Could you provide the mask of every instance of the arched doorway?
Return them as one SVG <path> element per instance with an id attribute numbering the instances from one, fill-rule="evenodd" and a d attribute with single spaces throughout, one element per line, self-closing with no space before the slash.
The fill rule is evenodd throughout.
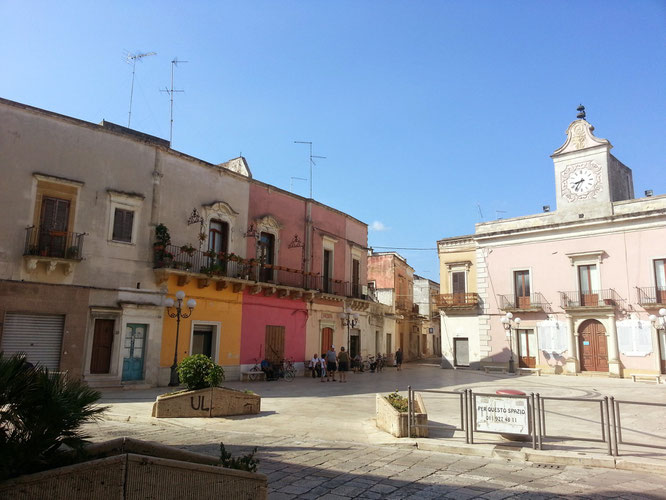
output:
<path id="1" fill-rule="evenodd" d="M 583 322 L 578 329 L 579 335 L 579 346 L 581 371 L 597 371 L 606 372 L 609 370 L 607 340 L 605 329 L 599 321 L 591 319 Z"/>

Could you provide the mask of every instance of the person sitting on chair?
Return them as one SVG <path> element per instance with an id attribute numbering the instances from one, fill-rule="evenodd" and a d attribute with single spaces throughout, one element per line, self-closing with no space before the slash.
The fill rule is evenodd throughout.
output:
<path id="1" fill-rule="evenodd" d="M 272 380 L 276 380 L 273 367 L 269 360 L 265 358 L 261 362 L 261 366 L 260 364 L 261 369 L 266 375 L 266 380 L 268 381 Z"/>

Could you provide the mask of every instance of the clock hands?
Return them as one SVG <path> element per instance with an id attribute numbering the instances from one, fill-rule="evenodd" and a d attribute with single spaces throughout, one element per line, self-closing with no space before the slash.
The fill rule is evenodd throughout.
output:
<path id="1" fill-rule="evenodd" d="M 581 178 L 581 179 L 574 183 L 573 182 L 574 190 L 574 191 L 578 192 L 580 188 L 582 183 L 584 182 L 584 178 Z"/>

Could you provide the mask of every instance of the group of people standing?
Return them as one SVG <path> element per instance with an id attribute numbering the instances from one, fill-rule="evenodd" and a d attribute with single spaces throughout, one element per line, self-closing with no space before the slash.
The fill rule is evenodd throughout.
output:
<path id="1" fill-rule="evenodd" d="M 341 347 L 339 353 L 336 353 L 334 344 L 330 348 L 326 353 L 322 353 L 321 358 L 316 352 L 308 364 L 312 372 L 312 378 L 321 377 L 321 382 L 330 381 L 336 381 L 336 373 L 337 371 L 339 383 L 346 383 L 348 379 L 346 375 L 350 365 L 350 358 L 348 353 L 345 349 L 345 347 Z"/>
<path id="2" fill-rule="evenodd" d="M 339 382 L 343 383 L 347 382 L 347 372 L 349 371 L 351 358 L 345 347 L 341 347 L 339 353 L 336 353 L 334 344 L 330 348 L 326 353 L 322 353 L 321 358 L 316 352 L 309 363 L 309 367 L 312 373 L 312 378 L 321 378 L 321 382 L 330 381 L 336 381 L 336 371 L 338 374 Z M 402 351 L 399 347 L 395 356 L 397 369 L 401 371 L 402 359 Z"/>

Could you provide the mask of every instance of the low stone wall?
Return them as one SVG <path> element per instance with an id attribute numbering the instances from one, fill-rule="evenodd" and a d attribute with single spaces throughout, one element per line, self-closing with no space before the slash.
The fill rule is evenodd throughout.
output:
<path id="1" fill-rule="evenodd" d="M 267 477 L 262 474 L 239 471 L 197 462 L 217 461 L 215 458 L 155 444 L 123 439 L 91 446 L 88 450 L 91 455 L 100 454 L 109 456 L 69 466 L 20 477 L 0 484 L 0 498 L 10 498 L 14 500 L 39 500 L 46 498 L 53 500 L 69 500 L 81 498 L 95 498 L 133 500 L 152 498 L 194 498 L 198 500 L 227 498 L 232 499 L 267 499 Z M 130 449 L 139 449 L 159 455 L 179 455 L 187 461 L 130 453 Z"/>
<path id="2" fill-rule="evenodd" d="M 389 402 L 386 397 L 380 394 L 376 394 L 376 426 L 380 429 L 391 434 L 396 437 L 408 437 L 408 414 L 405 412 L 398 412 Z M 428 419 L 426 409 L 422 398 L 419 393 L 415 393 L 415 399 L 416 411 L 415 416 L 416 424 L 413 430 L 413 437 L 428 437 Z"/>
<path id="3" fill-rule="evenodd" d="M 259 414 L 261 399 L 259 395 L 225 388 L 216 387 L 193 391 L 189 391 L 172 394 L 159 395 L 153 406 L 152 417 L 163 418 L 210 417 L 217 417 L 250 414 Z"/>

